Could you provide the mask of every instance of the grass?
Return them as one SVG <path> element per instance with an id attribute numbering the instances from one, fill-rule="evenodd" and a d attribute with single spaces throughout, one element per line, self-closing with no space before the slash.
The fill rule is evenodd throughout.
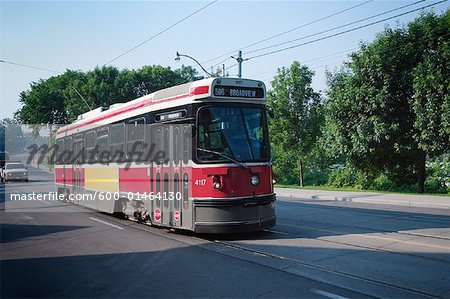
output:
<path id="1" fill-rule="evenodd" d="M 377 190 L 350 188 L 352 187 L 341 188 L 326 186 L 309 186 L 301 187 L 297 185 L 291 185 L 277 184 L 273 187 L 278 188 L 288 188 L 308 190 L 334 191 L 343 191 L 366 192 L 376 193 L 391 194 L 396 194 L 419 195 L 443 196 L 450 197 L 450 193 L 425 193 L 421 194 L 416 192 L 394 191 L 389 191 Z"/>

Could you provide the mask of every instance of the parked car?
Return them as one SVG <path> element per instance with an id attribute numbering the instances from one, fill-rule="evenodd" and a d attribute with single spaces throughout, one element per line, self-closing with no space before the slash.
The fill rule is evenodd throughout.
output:
<path id="1" fill-rule="evenodd" d="M 1 171 L 1 176 L 3 181 L 7 182 L 8 181 L 17 180 L 28 181 L 28 171 L 24 165 L 20 162 L 5 162 L 5 164 Z"/>

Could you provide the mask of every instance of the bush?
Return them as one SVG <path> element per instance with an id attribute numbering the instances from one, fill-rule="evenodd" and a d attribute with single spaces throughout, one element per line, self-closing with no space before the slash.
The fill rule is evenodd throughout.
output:
<path id="1" fill-rule="evenodd" d="M 352 168 L 348 167 L 345 168 L 332 170 L 329 175 L 327 184 L 328 186 L 340 188 L 345 187 L 354 187 L 356 182 L 356 176 L 355 172 Z"/>
<path id="2" fill-rule="evenodd" d="M 395 184 L 389 179 L 387 175 L 383 174 L 381 174 L 375 178 L 371 183 L 369 188 L 373 190 L 387 191 L 391 191 L 395 190 Z"/>
<path id="3" fill-rule="evenodd" d="M 425 182 L 425 189 L 427 193 L 450 193 L 450 157 L 447 155 L 442 158 L 442 161 L 438 158 L 427 163 L 427 178 Z"/>
<path id="4" fill-rule="evenodd" d="M 298 159 L 296 155 L 291 151 L 286 151 L 282 149 L 279 146 L 275 145 L 272 147 L 273 151 L 273 167 L 274 177 L 278 184 L 296 185 L 299 181 L 298 176 Z"/>

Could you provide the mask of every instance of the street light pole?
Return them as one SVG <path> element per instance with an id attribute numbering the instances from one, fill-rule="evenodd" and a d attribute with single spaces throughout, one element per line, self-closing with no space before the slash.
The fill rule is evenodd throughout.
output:
<path id="1" fill-rule="evenodd" d="M 180 54 L 177 50 L 176 55 L 175 61 L 180 61 L 180 57 L 186 57 L 191 59 L 195 61 L 201 68 L 209 77 L 213 77 L 196 59 L 188 55 L 182 54 Z"/>

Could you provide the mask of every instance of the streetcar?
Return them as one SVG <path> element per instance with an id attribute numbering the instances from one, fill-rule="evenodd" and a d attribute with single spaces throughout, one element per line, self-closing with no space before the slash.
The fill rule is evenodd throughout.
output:
<path id="1" fill-rule="evenodd" d="M 266 104 L 266 89 L 263 82 L 252 79 L 224 78 L 208 78 L 164 89 L 128 102 L 95 109 L 78 116 L 76 122 L 57 129 L 54 178 L 57 196 L 76 204 L 102 212 L 112 213 L 155 226 L 192 231 L 196 233 L 221 233 L 252 232 L 274 226 L 276 222 L 272 167 L 267 118 L 271 113 Z"/>

